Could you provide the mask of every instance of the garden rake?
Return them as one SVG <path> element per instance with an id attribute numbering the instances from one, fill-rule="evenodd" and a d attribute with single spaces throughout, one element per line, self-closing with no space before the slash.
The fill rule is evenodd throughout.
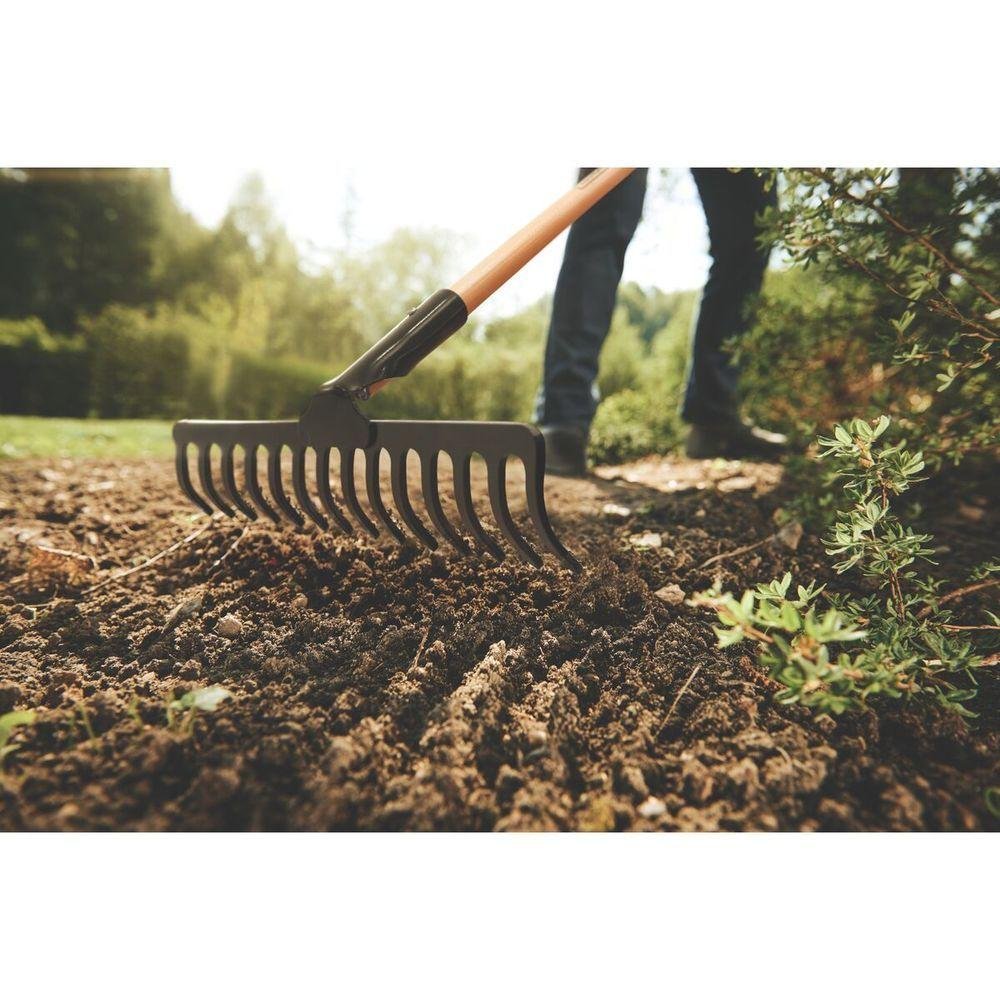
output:
<path id="1" fill-rule="evenodd" d="M 381 528 L 402 544 L 408 536 L 390 514 L 381 495 L 380 462 L 383 449 L 388 453 L 391 494 L 396 512 L 418 542 L 433 551 L 439 540 L 415 514 L 407 487 L 407 457 L 412 450 L 419 458 L 424 506 L 437 533 L 459 553 L 470 555 L 470 544 L 444 514 L 438 483 L 439 455 L 445 451 L 451 460 L 455 504 L 462 524 L 479 549 L 502 561 L 505 552 L 478 519 L 472 500 L 471 469 L 473 454 L 485 459 L 488 495 L 496 526 L 519 556 L 538 568 L 543 558 L 520 533 L 507 504 L 506 467 L 510 457 L 523 463 L 528 516 L 544 548 L 574 572 L 581 566 L 553 532 L 544 503 L 545 441 L 536 427 L 514 422 L 370 420 L 356 407 L 394 379 L 402 376 L 465 324 L 470 314 L 549 243 L 629 174 L 632 168 L 597 168 L 449 288 L 434 293 L 337 377 L 321 386 L 298 420 L 259 421 L 183 420 L 174 425 L 177 478 L 186 496 L 202 510 L 255 519 L 261 514 L 279 524 L 284 518 L 301 528 L 309 520 L 324 530 L 334 525 L 346 533 L 355 534 L 356 527 L 377 538 Z M 365 486 L 374 522 L 359 501 L 355 480 L 355 455 L 363 453 Z M 297 507 L 291 502 L 282 479 L 282 454 L 286 448 L 291 455 L 291 483 Z M 339 452 L 339 498 L 331 486 L 331 450 Z M 236 484 L 236 446 L 242 449 L 244 496 Z M 258 452 L 266 451 L 266 498 L 259 482 Z M 316 496 L 310 495 L 306 461 L 314 461 Z M 189 469 L 190 446 L 194 446 L 199 493 Z M 216 470 L 212 455 L 215 447 L 220 452 Z"/>

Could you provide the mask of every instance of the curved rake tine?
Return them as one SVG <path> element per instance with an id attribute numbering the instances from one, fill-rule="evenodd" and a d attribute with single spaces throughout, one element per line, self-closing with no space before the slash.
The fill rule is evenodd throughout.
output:
<path id="1" fill-rule="evenodd" d="M 185 495 L 197 506 L 208 515 L 215 513 L 212 508 L 196 491 L 191 480 L 188 467 L 187 452 L 188 446 L 184 444 L 178 444 L 175 449 L 175 463 L 178 482 Z"/>
<path id="2" fill-rule="evenodd" d="M 298 502 L 302 509 L 312 522 L 322 529 L 326 529 L 328 525 L 326 518 L 316 507 L 307 491 L 305 475 L 305 462 L 306 450 L 305 446 L 300 446 L 293 452 L 293 487 Z"/>
<path id="3" fill-rule="evenodd" d="M 406 535 L 392 519 L 384 505 L 380 492 L 380 478 L 379 473 L 381 446 L 376 446 L 364 450 L 366 462 L 365 480 L 369 501 L 378 519 L 396 540 L 403 543 L 407 541 Z"/>
<path id="4" fill-rule="evenodd" d="M 549 520 L 545 506 L 543 489 L 544 485 L 543 474 L 533 475 L 526 475 L 526 493 L 528 513 L 545 547 L 573 572 L 580 572 L 583 566 L 579 561 L 558 539 Z"/>
<path id="5" fill-rule="evenodd" d="M 407 473 L 406 465 L 409 449 L 404 449 L 401 453 L 390 455 L 390 480 L 393 500 L 400 517 L 422 544 L 432 551 L 438 548 L 438 541 L 426 528 L 416 516 L 408 496 L 406 477 Z"/>
<path id="6" fill-rule="evenodd" d="M 230 517 L 236 516 L 233 509 L 224 501 L 215 488 L 211 475 L 211 444 L 198 448 L 198 475 L 203 492 L 218 509 Z"/>
<path id="7" fill-rule="evenodd" d="M 258 477 L 257 446 L 244 446 L 245 485 L 253 503 L 259 511 L 276 524 L 280 524 L 280 516 L 267 502 L 259 486 Z"/>
<path id="8" fill-rule="evenodd" d="M 465 455 L 461 462 L 456 465 L 453 459 L 455 499 L 463 524 L 479 545 L 483 549 L 499 561 L 503 561 L 505 557 L 503 550 L 484 530 L 476 514 L 471 498 L 471 455 Z"/>
<path id="9" fill-rule="evenodd" d="M 365 531 L 372 537 L 379 537 L 378 527 L 371 520 L 361 506 L 357 495 L 354 474 L 354 461 L 356 448 L 340 449 L 341 485 L 345 500 L 351 512 Z"/>
<path id="10" fill-rule="evenodd" d="M 341 511 L 333 496 L 330 486 L 330 448 L 321 448 L 316 451 L 317 460 L 316 467 L 317 484 L 321 502 L 324 508 L 344 533 L 353 534 L 353 527 Z"/>
<path id="11" fill-rule="evenodd" d="M 525 477 L 526 503 L 530 518 L 545 548 L 558 559 L 566 567 L 576 574 L 583 570 L 582 564 L 559 540 L 551 524 L 546 509 L 544 496 L 545 464 L 545 443 L 541 435 L 536 432 L 531 435 L 534 443 L 522 453 Z"/>
<path id="12" fill-rule="evenodd" d="M 463 537 L 458 533 L 446 518 L 440 500 L 438 477 L 438 466 L 439 452 L 435 451 L 425 460 L 424 455 L 420 455 L 421 469 L 421 486 L 424 502 L 433 523 L 441 534 L 455 550 L 464 555 L 469 555 L 472 551 Z"/>
<path id="13" fill-rule="evenodd" d="M 304 518 L 291 505 L 285 492 L 281 479 L 281 447 L 268 449 L 268 462 L 267 473 L 269 489 L 272 496 L 279 509 L 285 516 L 299 527 L 304 527 Z"/>
<path id="14" fill-rule="evenodd" d="M 252 506 L 242 496 L 237 487 L 234 470 L 234 453 L 235 445 L 231 445 L 223 449 L 221 465 L 221 475 L 224 488 L 229 498 L 238 509 L 250 520 L 256 520 L 258 515 Z"/>
<path id="15" fill-rule="evenodd" d="M 542 566 L 542 559 L 520 534 L 512 518 L 507 501 L 505 476 L 506 464 L 506 457 L 489 460 L 487 465 L 489 497 L 494 517 L 502 533 L 523 558 L 536 568 Z"/>

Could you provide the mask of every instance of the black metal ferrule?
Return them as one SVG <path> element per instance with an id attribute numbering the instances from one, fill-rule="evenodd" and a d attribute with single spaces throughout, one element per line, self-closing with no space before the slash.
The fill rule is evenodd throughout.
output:
<path id="1" fill-rule="evenodd" d="M 436 292 L 414 309 L 396 326 L 339 375 L 322 386 L 323 391 L 338 391 L 364 398 L 369 387 L 382 380 L 405 376 L 425 357 L 465 324 L 468 318 L 468 311 L 464 302 L 458 294 L 447 288 Z"/>

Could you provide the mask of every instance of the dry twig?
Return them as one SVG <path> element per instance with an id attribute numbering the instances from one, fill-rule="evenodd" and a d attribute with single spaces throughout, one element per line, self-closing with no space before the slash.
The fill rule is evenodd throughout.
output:
<path id="1" fill-rule="evenodd" d="M 137 566 L 125 570 L 103 581 L 84 591 L 81 596 L 86 596 L 122 579 L 149 567 L 165 556 L 194 540 L 210 528 L 217 517 L 222 517 L 214 514 L 209 522 L 183 538 L 157 553 Z"/>
<path id="2" fill-rule="evenodd" d="M 771 535 L 759 541 L 730 551 L 721 553 L 709 559 L 698 567 L 700 571 L 722 560 L 751 552 L 761 547 L 774 540 L 777 536 Z"/>
<path id="3" fill-rule="evenodd" d="M 991 579 L 980 581 L 976 583 L 961 587 L 944 595 L 938 599 L 937 603 L 940 605 L 948 602 L 970 593 L 995 586 L 1000 585 L 1000 578 L 991 578 Z M 917 614 L 917 619 L 922 619 L 928 616 L 932 612 L 932 607 L 928 606 Z"/>
<path id="4" fill-rule="evenodd" d="M 250 523 L 246 523 L 243 527 L 241 531 L 221 556 L 213 562 L 209 568 L 209 573 L 218 567 L 232 554 L 249 531 Z"/>
<path id="5" fill-rule="evenodd" d="M 670 707 L 658 732 L 657 737 L 664 731 L 678 704 L 681 698 L 688 688 L 701 668 L 701 664 L 698 663 L 678 693 Z"/>

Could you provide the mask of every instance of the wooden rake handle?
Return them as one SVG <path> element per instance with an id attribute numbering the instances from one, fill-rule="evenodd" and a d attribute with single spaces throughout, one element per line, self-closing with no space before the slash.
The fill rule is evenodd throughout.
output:
<path id="1" fill-rule="evenodd" d="M 449 287 L 434 293 L 340 375 L 323 386 L 324 390 L 343 392 L 358 398 L 366 398 L 379 390 L 391 379 L 405 375 L 418 363 L 464 325 L 469 315 L 561 233 L 629 175 L 636 168 L 602 167 L 590 171 L 571 189 Z"/>
<path id="2" fill-rule="evenodd" d="M 572 188 L 452 285 L 450 289 L 460 296 L 470 314 L 568 227 L 629 175 L 635 168 L 603 167 L 591 171 Z"/>

